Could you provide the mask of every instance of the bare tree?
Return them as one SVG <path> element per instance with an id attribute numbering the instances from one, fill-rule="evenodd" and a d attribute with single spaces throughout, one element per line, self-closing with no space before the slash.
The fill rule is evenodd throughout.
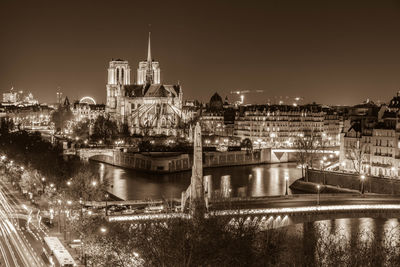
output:
<path id="1" fill-rule="evenodd" d="M 350 160 L 351 161 L 351 165 L 354 172 L 358 174 L 362 174 L 362 167 L 366 162 L 366 155 L 367 157 L 366 148 L 366 144 L 361 145 L 360 142 L 355 143 L 357 144 L 353 144 L 349 146 L 346 150 L 346 159 Z"/>
<path id="2" fill-rule="evenodd" d="M 304 177 L 306 182 L 308 179 L 307 174 L 307 170 L 310 166 L 312 169 L 313 164 L 317 157 L 317 154 L 320 143 L 320 137 L 313 131 L 308 133 L 304 132 L 297 137 L 294 142 L 294 146 L 297 150 L 296 157 L 297 163 L 301 165 L 302 173 L 302 177 Z"/>

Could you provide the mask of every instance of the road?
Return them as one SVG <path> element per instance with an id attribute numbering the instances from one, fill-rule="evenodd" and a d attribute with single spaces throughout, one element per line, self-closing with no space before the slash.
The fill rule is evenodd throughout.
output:
<path id="1" fill-rule="evenodd" d="M 46 233 L 31 223 L 30 224 L 28 218 L 30 212 L 27 207 L 19 202 L 10 192 L 2 182 L 0 182 L 0 262 L 0 266 L 25 266 L 29 267 L 34 266 L 48 266 L 44 261 L 41 255 L 42 245 L 42 238 Z"/>

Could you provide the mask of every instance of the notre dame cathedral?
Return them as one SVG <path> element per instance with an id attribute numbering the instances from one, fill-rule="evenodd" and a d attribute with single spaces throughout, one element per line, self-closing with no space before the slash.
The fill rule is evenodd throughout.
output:
<path id="1" fill-rule="evenodd" d="M 132 134 L 155 135 L 161 134 L 168 135 L 175 135 L 179 134 L 179 126 L 186 121 L 185 115 L 182 111 L 182 101 L 183 93 L 180 85 L 166 85 L 161 83 L 159 62 L 153 60 L 151 54 L 151 42 L 149 33 L 147 60 L 140 62 L 137 71 L 136 83 L 131 84 L 131 78 L 130 67 L 127 61 L 119 59 L 113 60 L 109 63 L 108 74 L 107 95 L 106 112 L 120 124 L 127 124 Z"/>

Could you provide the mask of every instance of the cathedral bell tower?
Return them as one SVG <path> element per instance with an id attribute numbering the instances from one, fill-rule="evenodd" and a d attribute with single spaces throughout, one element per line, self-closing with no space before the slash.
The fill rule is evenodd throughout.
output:
<path id="1" fill-rule="evenodd" d="M 123 86 L 130 84 L 130 68 L 128 62 L 124 60 L 120 59 L 112 60 L 109 64 L 108 73 L 107 94 L 107 101 L 106 108 L 107 112 L 111 112 L 112 113 L 116 111 L 118 100 L 118 98 L 122 96 Z"/>

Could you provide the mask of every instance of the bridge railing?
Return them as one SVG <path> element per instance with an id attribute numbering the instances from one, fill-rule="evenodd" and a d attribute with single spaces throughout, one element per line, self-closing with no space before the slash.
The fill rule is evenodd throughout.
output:
<path id="1" fill-rule="evenodd" d="M 281 195 L 273 196 L 251 197 L 233 197 L 225 199 L 217 198 L 209 200 L 212 203 L 237 202 L 249 202 L 274 200 L 295 199 L 303 198 L 310 199 L 315 199 L 317 196 L 317 194 L 296 194 L 292 195 Z M 327 198 L 331 199 L 333 198 L 337 199 L 344 198 L 357 198 L 364 199 L 362 198 L 396 199 L 400 199 L 400 195 L 375 194 L 371 193 L 367 193 L 363 194 L 359 193 L 354 194 L 354 193 L 343 194 L 331 193 L 323 193 L 325 194 L 320 194 L 320 198 Z"/>
<path id="2" fill-rule="evenodd" d="M 285 215 L 302 214 L 309 213 L 307 214 L 326 212 L 361 212 L 366 211 L 364 212 L 378 211 L 376 212 L 391 211 L 400 212 L 400 204 L 358 204 L 354 205 L 327 205 L 305 206 L 300 207 L 270 208 L 248 209 L 242 209 L 220 210 L 208 212 L 210 216 L 226 216 L 249 215 Z"/>

